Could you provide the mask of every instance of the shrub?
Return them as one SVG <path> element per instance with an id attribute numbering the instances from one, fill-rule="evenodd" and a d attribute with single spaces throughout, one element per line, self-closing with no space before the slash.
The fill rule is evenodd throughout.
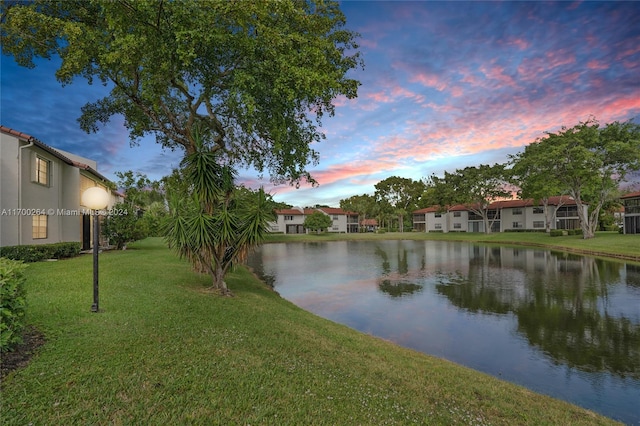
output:
<path id="1" fill-rule="evenodd" d="M 562 236 L 564 232 L 563 230 L 551 230 L 550 232 L 550 236 L 553 237 Z"/>
<path id="2" fill-rule="evenodd" d="M 109 239 L 110 244 L 115 245 L 118 250 L 122 249 L 127 243 L 143 239 L 147 236 L 148 228 L 144 222 L 138 218 L 137 212 L 130 206 L 125 203 L 119 203 L 114 205 L 112 209 L 110 209 L 113 213 L 106 217 L 101 227 L 102 234 Z"/>
<path id="3" fill-rule="evenodd" d="M 76 256 L 80 253 L 81 245 L 79 242 L 61 242 L 59 243 L 36 245 L 27 245 L 0 247 L 0 256 L 8 259 L 29 262 L 35 262 L 47 259 L 59 259 L 68 258 Z"/>
<path id="4" fill-rule="evenodd" d="M 27 267 L 21 262 L 0 257 L 0 352 L 12 350 L 18 344 L 22 342 L 22 331 L 25 325 L 26 291 L 25 293 L 23 270 Z"/>

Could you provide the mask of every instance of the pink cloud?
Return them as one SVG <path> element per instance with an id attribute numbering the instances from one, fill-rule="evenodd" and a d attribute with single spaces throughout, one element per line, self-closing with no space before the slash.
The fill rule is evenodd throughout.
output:
<path id="1" fill-rule="evenodd" d="M 531 43 L 527 40 L 520 38 L 519 38 L 511 40 L 508 44 L 510 44 L 516 46 L 517 48 L 521 50 L 525 50 L 529 48 L 530 44 Z"/>
<path id="2" fill-rule="evenodd" d="M 560 81 L 561 81 L 566 84 L 570 84 L 575 82 L 581 75 L 582 74 L 578 72 L 574 72 L 574 73 L 563 74 L 563 75 L 559 77 Z"/>
<path id="3" fill-rule="evenodd" d="M 464 92 L 463 89 L 459 86 L 453 86 L 455 87 L 451 87 L 451 95 L 454 97 L 460 97 L 462 96 Z"/>
<path id="4" fill-rule="evenodd" d="M 495 65 L 490 67 L 482 66 L 480 67 L 480 71 L 484 73 L 489 79 L 495 80 L 505 85 L 515 87 L 516 84 L 513 78 L 505 73 L 505 68 Z"/>
<path id="5" fill-rule="evenodd" d="M 444 91 L 447 87 L 447 83 L 442 77 L 435 74 L 431 74 L 424 72 L 420 72 L 411 76 L 409 79 L 410 82 L 416 82 L 428 87 L 434 88 L 439 91 Z"/>
<path id="6" fill-rule="evenodd" d="M 632 46 L 623 50 L 619 51 L 616 56 L 616 60 L 618 61 L 635 55 L 640 52 L 640 38 L 637 38 Z"/>
<path id="7" fill-rule="evenodd" d="M 311 171 L 312 176 L 317 180 L 320 185 L 327 185 L 339 181 L 352 179 L 365 178 L 370 175 L 390 170 L 396 169 L 399 163 L 394 159 L 386 159 L 372 158 L 372 159 L 356 161 L 344 164 L 331 165 L 322 170 Z"/>
<path id="8" fill-rule="evenodd" d="M 567 49 L 561 49 L 553 51 L 547 52 L 546 56 L 547 64 L 549 68 L 554 68 L 566 65 L 570 65 L 575 63 L 576 59 L 575 54 Z"/>
<path id="9" fill-rule="evenodd" d="M 604 70 L 609 68 L 609 65 L 603 62 L 596 60 L 592 60 L 587 63 L 587 68 L 591 70 Z"/>
<path id="10" fill-rule="evenodd" d="M 374 102 L 378 102 L 387 103 L 392 101 L 393 99 L 390 95 L 385 92 L 381 91 L 378 92 L 365 94 L 364 97 L 369 100 Z"/>

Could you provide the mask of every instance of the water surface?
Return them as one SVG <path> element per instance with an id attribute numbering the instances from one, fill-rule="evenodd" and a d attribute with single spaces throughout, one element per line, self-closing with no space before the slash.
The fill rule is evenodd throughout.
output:
<path id="1" fill-rule="evenodd" d="M 544 250 L 482 246 L 465 243 L 430 241 L 345 241 L 339 242 L 266 244 L 250 258 L 250 266 L 286 299 L 311 312 L 361 331 L 390 340 L 400 345 L 449 360 L 593 410 L 628 424 L 640 424 L 640 266 Z"/>

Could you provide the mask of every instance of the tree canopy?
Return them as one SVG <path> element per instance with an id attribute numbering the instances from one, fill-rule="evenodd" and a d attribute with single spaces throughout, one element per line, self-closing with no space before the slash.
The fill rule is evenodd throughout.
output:
<path id="1" fill-rule="evenodd" d="M 377 200 L 381 202 L 381 210 L 390 214 L 396 214 L 398 218 L 398 229 L 403 232 L 404 224 L 404 219 L 409 213 L 417 208 L 419 200 L 425 189 L 425 184 L 421 181 L 415 181 L 409 178 L 404 178 L 396 176 L 392 176 L 379 182 L 375 186 L 375 196 Z"/>
<path id="2" fill-rule="evenodd" d="M 525 150 L 517 154 L 509 156 L 511 167 L 508 171 L 508 180 L 519 188 L 518 195 L 521 199 L 531 199 L 542 204 L 545 217 L 545 228 L 548 233 L 551 229 L 551 223 L 556 213 L 570 198 L 566 190 L 557 179 L 550 178 L 557 173 L 553 156 L 544 146 L 537 143 L 526 145 Z M 550 197 L 560 195 L 560 202 L 553 205 L 549 204 Z"/>
<path id="3" fill-rule="evenodd" d="M 494 201 L 512 196 L 510 192 L 505 189 L 505 164 L 496 164 L 492 165 L 482 165 L 475 167 L 470 166 L 463 169 L 458 169 L 453 173 L 445 172 L 443 179 L 434 175 L 430 179 L 431 190 L 428 194 L 433 198 L 432 203 L 443 207 L 462 204 L 470 211 L 483 218 L 484 232 L 491 233 L 491 226 L 490 219 L 494 220 L 498 217 L 490 218 L 489 205 Z"/>
<path id="4" fill-rule="evenodd" d="M 319 232 L 325 230 L 332 225 L 332 219 L 327 215 L 319 211 L 316 211 L 305 217 L 303 225 L 306 229 Z"/>
<path id="5" fill-rule="evenodd" d="M 346 199 L 342 199 L 339 204 L 341 209 L 345 211 L 350 211 L 358 213 L 362 225 L 362 221 L 366 219 L 375 217 L 379 209 L 374 196 L 366 194 L 352 196 Z"/>
<path id="6" fill-rule="evenodd" d="M 562 127 L 557 133 L 548 132 L 546 136 L 531 144 L 523 153 L 516 157 L 514 168 L 538 167 L 545 172 L 542 180 L 548 183 L 536 184 L 538 188 L 553 188 L 569 194 L 577 204 L 584 239 L 595 237 L 600 211 L 604 205 L 619 196 L 619 187 L 629 171 L 640 170 L 640 126 L 630 121 L 624 123 L 614 122 L 601 127 L 594 118 L 570 128 Z M 588 211 L 585 215 L 584 206 L 588 206 Z"/>
<path id="7" fill-rule="evenodd" d="M 63 61 L 55 76 L 64 86 L 81 77 L 91 83 L 98 81 L 111 87 L 109 95 L 84 106 L 79 120 L 81 128 L 88 132 L 95 132 L 114 115 L 122 114 L 133 144 L 147 134 L 155 135 L 157 141 L 169 149 L 183 148 L 188 156 L 196 151 L 195 127 L 207 128 L 204 144 L 211 150 L 220 152 L 227 163 L 255 167 L 259 172 L 268 171 L 273 181 L 299 183 L 302 179 L 315 182 L 306 169 L 307 164 L 318 162 L 318 154 L 311 145 L 324 137 L 318 128 L 324 115 L 334 113 L 333 101 L 337 96 L 356 97 L 359 82 L 346 76 L 349 70 L 362 66 L 355 34 L 345 28 L 346 21 L 336 2 L 284 0 L 275 2 L 231 1 L 180 2 L 153 1 L 149 2 L 87 0 L 79 1 L 36 0 L 31 2 L 2 2 L 1 38 L 3 53 L 12 55 L 20 66 L 34 67 L 34 58 L 60 57 Z"/>

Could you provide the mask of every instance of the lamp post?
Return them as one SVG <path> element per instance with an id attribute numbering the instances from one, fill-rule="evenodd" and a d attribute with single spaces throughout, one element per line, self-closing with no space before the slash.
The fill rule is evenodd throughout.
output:
<path id="1" fill-rule="evenodd" d="M 93 304 L 91 308 L 91 312 L 99 312 L 98 272 L 99 233 L 98 210 L 106 208 L 109 201 L 109 195 L 105 190 L 100 187 L 91 187 L 83 192 L 81 199 L 83 205 L 93 210 L 94 221 L 93 238 Z"/>

